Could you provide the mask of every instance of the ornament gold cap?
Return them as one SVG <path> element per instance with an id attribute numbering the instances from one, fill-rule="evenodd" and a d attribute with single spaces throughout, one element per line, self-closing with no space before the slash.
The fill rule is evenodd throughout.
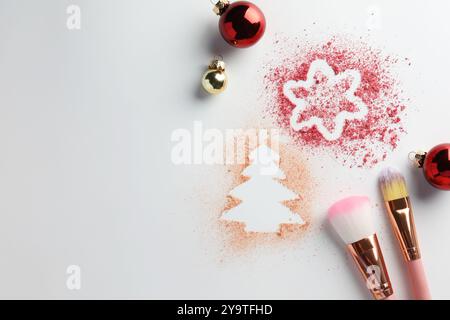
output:
<path id="1" fill-rule="evenodd" d="M 208 67 L 211 70 L 225 71 L 226 64 L 225 63 L 221 58 L 216 58 L 212 60 Z"/>
<path id="2" fill-rule="evenodd" d="M 411 152 L 409 154 L 409 158 L 418 168 L 422 168 L 424 164 L 425 159 L 427 154 L 428 153 L 420 150 L 419 151 Z"/>
<path id="3" fill-rule="evenodd" d="M 228 0 L 219 0 L 215 5 L 213 9 L 214 13 L 215 13 L 220 16 L 221 15 L 223 14 L 230 4 L 230 1 Z"/>

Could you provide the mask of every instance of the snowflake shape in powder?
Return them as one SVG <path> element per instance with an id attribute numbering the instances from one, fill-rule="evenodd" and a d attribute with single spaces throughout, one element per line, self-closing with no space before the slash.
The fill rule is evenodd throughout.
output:
<path id="1" fill-rule="evenodd" d="M 334 141 L 340 138 L 343 132 L 346 121 L 357 120 L 361 120 L 365 118 L 369 110 L 367 106 L 355 93 L 361 82 L 361 75 L 359 71 L 350 69 L 340 73 L 336 74 L 326 61 L 320 59 L 312 62 L 308 71 L 306 81 L 297 81 L 291 80 L 285 83 L 283 87 L 283 94 L 295 105 L 290 120 L 290 124 L 293 130 L 298 131 L 315 127 L 327 141 Z M 296 93 L 299 92 L 300 96 Z"/>

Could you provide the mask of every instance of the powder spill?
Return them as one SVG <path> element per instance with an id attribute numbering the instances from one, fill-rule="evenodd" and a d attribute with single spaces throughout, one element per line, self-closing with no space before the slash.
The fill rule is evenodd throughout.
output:
<path id="1" fill-rule="evenodd" d="M 315 187 L 307 165 L 305 163 L 308 161 L 299 156 L 297 150 L 291 146 L 284 144 L 279 144 L 280 161 L 279 165 L 281 170 L 285 173 L 286 179 L 280 181 L 281 184 L 299 195 L 299 199 L 281 202 L 294 213 L 300 215 L 304 222 L 304 225 L 288 224 L 282 224 L 279 233 L 268 233 L 246 232 L 244 223 L 219 220 L 219 225 L 224 235 L 225 250 L 235 254 L 245 252 L 250 249 L 255 249 L 264 245 L 284 245 L 288 242 L 296 243 L 294 242 L 304 236 L 311 224 L 311 205 Z M 249 165 L 250 161 L 248 159 L 245 165 L 233 165 L 228 168 L 228 174 L 235 176 L 229 190 L 249 180 L 242 176 L 242 171 Z M 220 215 L 242 203 L 242 200 L 227 195 L 226 204 Z M 261 212 L 261 214 L 272 214 L 267 212 Z"/>
<path id="2" fill-rule="evenodd" d="M 325 43 L 315 44 L 303 42 L 293 50 L 286 50 L 286 54 L 283 47 L 292 45 L 292 41 L 277 41 L 276 45 L 283 57 L 280 64 L 267 64 L 265 79 L 265 99 L 269 101 L 267 112 L 286 133 L 290 135 L 298 146 L 307 147 L 311 150 L 323 150 L 331 153 L 334 158 L 346 166 L 371 168 L 386 158 L 389 152 L 396 148 L 401 136 L 405 131 L 403 124 L 406 106 L 401 96 L 402 92 L 399 88 L 399 82 L 395 79 L 392 69 L 399 62 L 398 58 L 383 55 L 380 50 L 374 49 L 362 41 L 335 36 Z M 306 81 L 312 63 L 318 60 L 323 60 L 330 66 L 336 75 L 353 70 L 358 71 L 361 77 L 359 85 L 353 95 L 367 107 L 368 111 L 364 118 L 345 121 L 341 135 L 335 140 L 326 139 L 316 125 L 294 130 L 291 124 L 291 118 L 296 105 L 286 95 L 282 87 L 289 81 Z M 339 112 L 358 112 L 358 106 L 342 97 L 351 84 L 348 78 L 329 87 L 321 85 L 327 81 L 325 74 L 314 74 L 315 85 L 308 90 L 301 88 L 292 92 L 299 99 L 303 99 L 306 106 L 299 116 L 298 121 L 307 121 L 315 117 L 323 119 L 323 126 L 329 130 L 334 130 L 334 119 Z"/>

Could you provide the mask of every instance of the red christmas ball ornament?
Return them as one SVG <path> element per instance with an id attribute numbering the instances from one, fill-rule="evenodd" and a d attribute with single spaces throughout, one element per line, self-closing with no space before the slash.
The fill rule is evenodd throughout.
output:
<path id="1" fill-rule="evenodd" d="M 220 16 L 219 25 L 220 32 L 225 41 L 231 45 L 238 48 L 246 48 L 251 46 L 258 42 L 264 34 L 266 26 L 266 22 L 264 14 L 257 6 L 250 2 L 246 1 L 238 1 L 231 3 L 227 0 L 219 0 L 214 8 L 214 12 Z"/>
<path id="2" fill-rule="evenodd" d="M 436 146 L 428 152 L 423 152 L 421 151 L 413 153 L 414 157 L 412 158 L 415 162 L 419 168 L 423 168 L 424 175 L 427 181 L 433 186 L 439 189 L 444 190 L 450 190 L 450 143 L 445 143 Z"/>

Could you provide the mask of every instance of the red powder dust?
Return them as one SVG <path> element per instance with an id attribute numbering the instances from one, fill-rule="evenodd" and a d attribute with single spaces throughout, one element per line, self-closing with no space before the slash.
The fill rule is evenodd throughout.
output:
<path id="1" fill-rule="evenodd" d="M 268 112 L 279 126 L 289 134 L 299 146 L 325 150 L 331 153 L 339 162 L 350 167 L 364 167 L 369 168 L 384 160 L 390 152 L 396 148 L 401 136 L 405 132 L 403 121 L 406 115 L 405 111 L 406 107 L 399 88 L 399 83 L 393 75 L 392 67 L 400 62 L 398 58 L 383 55 L 381 51 L 372 48 L 361 40 L 354 40 L 337 36 L 324 43 L 318 44 L 303 43 L 299 45 L 276 65 L 269 63 L 265 72 L 265 97 L 268 101 Z M 361 82 L 354 95 L 362 100 L 368 109 L 368 113 L 363 119 L 345 121 L 344 130 L 339 139 L 331 141 L 325 139 L 316 126 L 304 128 L 299 131 L 294 131 L 289 123 L 295 106 L 285 95 L 283 91 L 284 84 L 290 80 L 305 81 L 311 64 L 318 59 L 326 61 L 336 75 L 349 70 L 358 70 L 361 76 Z M 302 88 L 294 92 L 297 97 L 309 101 L 308 107 L 300 114 L 299 121 L 308 119 L 315 116 L 323 119 L 323 124 L 326 128 L 333 129 L 333 120 L 337 113 L 344 111 L 355 112 L 356 106 L 347 100 L 340 98 L 349 86 L 348 82 L 344 82 L 324 90 L 317 90 L 310 92 L 306 89 Z M 282 48 L 293 44 L 288 41 L 277 41 L 275 45 L 278 49 L 281 55 L 286 54 Z M 318 84 L 323 76 L 319 74 L 314 78 Z"/>

